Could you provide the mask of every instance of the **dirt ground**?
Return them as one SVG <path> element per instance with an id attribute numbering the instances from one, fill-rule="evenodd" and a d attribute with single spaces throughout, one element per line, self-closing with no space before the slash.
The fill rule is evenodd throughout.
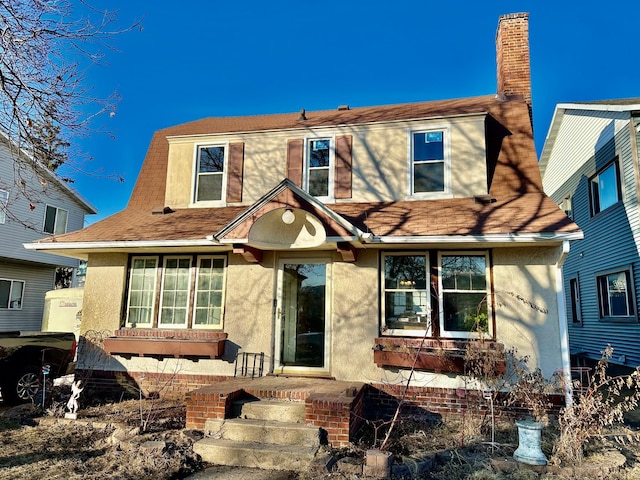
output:
<path id="1" fill-rule="evenodd" d="M 359 444 L 345 449 L 323 452 L 327 458 L 332 456 L 332 471 L 318 467 L 302 473 L 278 472 L 207 466 L 193 452 L 193 442 L 200 438 L 199 433 L 184 430 L 185 408 L 183 404 L 154 400 L 129 400 L 79 410 L 77 421 L 65 420 L 62 405 L 55 406 L 45 412 L 30 405 L 8 409 L 0 413 L 0 480 L 38 479 L 109 479 L 276 480 L 358 479 L 362 474 L 355 473 L 364 459 L 364 452 L 381 439 L 382 425 L 368 424 Z M 491 432 L 481 428 L 479 420 L 466 419 L 462 422 L 446 423 L 416 418 L 399 423 L 395 430 L 390 449 L 403 470 L 395 469 L 409 478 L 445 480 L 545 480 L 594 479 L 628 480 L 640 478 L 640 446 L 636 418 L 630 418 L 630 425 L 621 425 L 590 445 L 590 468 L 582 471 L 564 470 L 546 471 L 519 467 L 511 459 L 517 443 L 517 433 L 512 422 L 497 422 L 495 432 L 495 443 L 490 443 Z M 555 433 L 550 428 L 543 431 L 543 449 L 550 458 Z"/>

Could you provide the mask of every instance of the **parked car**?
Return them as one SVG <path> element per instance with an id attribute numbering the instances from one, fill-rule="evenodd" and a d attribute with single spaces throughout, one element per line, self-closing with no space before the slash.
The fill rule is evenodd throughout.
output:
<path id="1" fill-rule="evenodd" d="M 32 401 L 41 388 L 44 379 L 52 380 L 72 371 L 76 347 L 76 339 L 74 333 L 42 332 L 0 332 L 0 391 L 3 401 L 8 404 L 17 404 Z"/>

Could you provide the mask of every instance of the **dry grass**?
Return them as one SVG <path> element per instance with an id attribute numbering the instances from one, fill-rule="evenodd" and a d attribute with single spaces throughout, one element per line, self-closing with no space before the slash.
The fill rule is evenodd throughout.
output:
<path id="1" fill-rule="evenodd" d="M 159 403 L 157 421 L 149 431 L 136 435 L 118 435 L 117 427 L 126 431 L 140 422 L 140 404 L 137 400 L 81 410 L 78 416 L 81 421 L 74 423 L 59 423 L 50 425 L 30 426 L 24 417 L 17 420 L 3 419 L 0 423 L 0 480 L 32 479 L 39 478 L 53 479 L 62 478 L 71 480 L 80 479 L 177 479 L 201 468 L 193 453 L 191 440 L 183 434 L 185 411 L 184 406 L 173 404 Z M 158 440 L 165 442 L 163 449 L 145 449 L 145 442 Z"/>

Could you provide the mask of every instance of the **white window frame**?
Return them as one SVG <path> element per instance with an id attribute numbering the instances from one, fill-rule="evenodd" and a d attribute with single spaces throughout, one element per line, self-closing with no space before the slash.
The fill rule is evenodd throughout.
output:
<path id="1" fill-rule="evenodd" d="M 24 302 L 24 297 L 26 285 L 26 282 L 22 280 L 18 280 L 7 278 L 0 278 L 0 281 L 5 281 L 10 283 L 8 300 L 7 307 L 0 305 L 0 310 L 22 310 Z M 22 284 L 22 288 L 18 306 L 11 306 L 17 300 L 12 300 L 14 289 L 14 284 L 21 283 Z"/>
<path id="2" fill-rule="evenodd" d="M 131 258 L 127 302 L 126 326 L 130 328 L 144 326 L 142 327 L 149 328 L 153 326 L 155 317 L 155 308 L 156 294 L 158 286 L 158 276 L 157 274 L 159 266 L 159 256 L 135 256 Z M 136 260 L 141 260 L 146 261 L 151 259 L 155 260 L 155 266 L 153 269 L 153 286 L 150 309 L 150 323 L 135 323 L 135 325 L 130 321 L 131 301 L 131 295 L 133 284 L 133 278 L 134 264 Z"/>
<path id="3" fill-rule="evenodd" d="M 606 322 L 618 322 L 633 323 L 637 322 L 637 312 L 636 297 L 633 270 L 632 265 L 625 265 L 601 271 L 595 273 L 596 285 L 596 289 L 598 304 L 598 313 L 599 321 Z M 613 315 L 610 302 L 611 298 L 610 292 L 607 287 L 607 292 L 603 292 L 600 287 L 601 283 L 601 279 L 608 277 L 614 274 L 621 274 L 625 274 L 627 304 L 625 308 L 633 310 L 627 315 Z M 605 315 L 604 309 L 602 303 L 604 293 L 607 293 L 607 303 L 609 314 Z"/>
<path id="4" fill-rule="evenodd" d="M 191 286 L 192 282 L 193 262 L 193 255 L 168 255 L 163 258 L 163 267 L 160 288 L 160 298 L 157 319 L 157 324 L 158 328 L 177 329 L 187 329 L 188 327 L 189 311 L 192 304 L 192 290 Z M 184 318 L 182 323 L 169 323 L 163 324 L 162 321 L 164 305 L 164 298 L 167 270 L 167 260 L 177 260 L 179 261 L 184 259 L 189 260 L 189 265 L 188 282 L 186 291 L 187 297 Z"/>
<path id="5" fill-rule="evenodd" d="M 45 204 L 45 209 L 43 223 L 43 232 L 49 234 L 54 235 L 63 234 L 67 232 L 67 227 L 69 214 L 68 210 L 49 204 Z M 48 232 L 46 229 L 47 212 L 50 208 L 55 210 L 53 232 Z M 64 224 L 63 226 L 59 225 L 60 212 L 65 212 Z"/>
<path id="6" fill-rule="evenodd" d="M 5 190 L 1 189 L 0 190 L 0 224 L 5 224 L 6 220 L 6 209 L 8 204 L 9 192 Z"/>
<path id="7" fill-rule="evenodd" d="M 476 294 L 482 292 L 484 293 L 484 300 L 486 303 L 488 331 L 484 334 L 492 338 L 494 337 L 492 304 L 491 297 L 491 282 L 489 256 L 488 251 L 438 251 L 438 288 L 439 316 L 440 336 L 444 338 L 480 338 L 479 333 L 474 331 L 450 331 L 445 329 L 444 308 L 444 299 L 445 293 L 452 293 L 454 292 Z M 455 290 L 443 288 L 442 273 L 442 258 L 447 256 L 473 256 L 485 258 L 485 290 Z"/>
<path id="8" fill-rule="evenodd" d="M 401 252 L 384 252 L 382 256 L 380 272 L 381 290 L 382 326 L 384 335 L 407 336 L 415 336 L 422 337 L 426 335 L 431 336 L 433 331 L 431 321 L 431 314 L 432 310 L 431 305 L 430 258 L 430 251 L 403 251 Z M 426 328 L 418 329 L 407 329 L 391 328 L 387 325 L 386 302 L 386 296 L 387 292 L 411 293 L 412 292 L 422 292 L 426 292 L 426 310 L 423 318 L 419 321 L 424 323 Z M 386 258 L 396 256 L 420 256 L 425 258 L 425 280 L 426 284 L 425 289 L 386 288 L 385 268 Z"/>
<path id="9" fill-rule="evenodd" d="M 223 328 L 224 320 L 225 302 L 226 282 L 228 262 L 227 256 L 223 255 L 199 255 L 196 259 L 196 266 L 195 264 L 196 274 L 194 284 L 194 293 L 192 303 L 192 307 L 193 308 L 191 329 L 213 329 L 217 330 Z M 223 260 L 224 264 L 223 266 L 222 283 L 220 314 L 220 323 L 215 325 L 204 324 L 200 325 L 196 324 L 197 305 L 198 299 L 198 293 L 200 293 L 199 285 L 200 261 L 204 259 L 219 260 Z"/>
<path id="10" fill-rule="evenodd" d="M 623 198 L 621 175 L 621 167 L 616 156 L 613 160 L 606 165 L 589 178 L 589 195 L 591 211 L 591 216 L 595 216 L 609 209 L 619 203 Z M 616 201 L 605 207 L 601 206 L 601 197 L 598 186 L 600 177 L 611 168 L 613 168 L 615 173 L 615 186 L 617 197 Z M 596 196 L 594 192 L 597 188 L 598 190 L 597 206 L 596 203 Z"/>
<path id="11" fill-rule="evenodd" d="M 416 199 L 428 199 L 448 197 L 452 196 L 451 163 L 451 149 L 450 132 L 451 130 L 449 125 L 428 125 L 430 126 L 412 128 L 408 130 L 408 161 L 407 165 L 408 177 L 407 191 L 409 192 L 409 198 Z M 436 192 L 416 192 L 414 188 L 415 184 L 414 165 L 415 167 L 414 156 L 414 135 L 424 133 L 434 133 L 437 132 L 442 132 L 443 136 L 443 182 L 444 190 Z M 429 162 L 418 162 L 421 163 L 437 163 L 442 162 L 438 160 Z"/>
<path id="12" fill-rule="evenodd" d="M 202 206 L 220 206 L 226 204 L 226 197 L 229 155 L 229 142 L 215 142 L 211 143 L 195 144 L 193 169 L 194 173 L 193 191 L 192 194 L 193 203 Z M 202 149 L 210 148 L 213 147 L 224 148 L 223 172 L 199 173 L 200 157 L 200 153 Z M 198 200 L 198 189 L 201 175 L 209 176 L 210 175 L 219 175 L 222 177 L 221 193 L 221 198 L 218 200 Z"/>
<path id="13" fill-rule="evenodd" d="M 335 135 L 323 135 L 319 133 L 316 135 L 305 138 L 304 163 L 304 168 L 303 189 L 311 195 L 309 188 L 310 171 L 313 169 L 317 170 L 324 167 L 311 167 L 310 164 L 311 150 L 313 142 L 327 140 L 329 141 L 329 155 L 328 176 L 328 187 L 326 196 L 316 196 L 314 197 L 321 201 L 332 201 L 334 198 L 335 168 Z"/>

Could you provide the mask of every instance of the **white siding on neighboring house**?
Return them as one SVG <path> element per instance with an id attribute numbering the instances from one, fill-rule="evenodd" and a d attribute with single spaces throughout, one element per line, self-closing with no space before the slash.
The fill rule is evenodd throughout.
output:
<path id="1" fill-rule="evenodd" d="M 553 196 L 566 180 L 577 171 L 581 169 L 585 161 L 594 156 L 594 152 L 612 138 L 614 133 L 628 127 L 629 114 L 625 112 L 607 112 L 568 110 L 564 114 L 563 120 L 558 132 L 558 138 L 573 138 L 577 141 L 569 142 L 557 142 L 550 156 L 543 175 L 543 186 L 546 193 Z"/>
<path id="2" fill-rule="evenodd" d="M 597 110 L 569 110 L 564 113 L 551 151 L 542 152 L 546 162 L 543 179 L 544 190 L 559 204 L 570 194 L 574 221 L 584 230 L 584 239 L 573 243 L 563 269 L 564 283 L 569 321 L 570 348 L 574 352 L 597 360 L 608 344 L 614 348 L 613 362 L 633 366 L 640 365 L 640 325 L 638 318 L 640 279 L 640 219 L 638 205 L 638 164 L 635 133 L 630 129 L 630 111 L 617 112 Z M 621 321 L 601 318 L 598 294 L 597 277 L 606 272 L 628 269 L 633 273 L 634 313 L 632 318 Z M 594 215 L 591 210 L 590 179 L 614 159 L 618 159 L 621 193 L 621 201 Z M 572 323 L 571 280 L 578 280 L 580 297 L 579 305 L 581 322 Z"/>
<path id="3" fill-rule="evenodd" d="M 0 278 L 24 281 L 24 293 L 22 309 L 10 309 L 0 308 L 0 331 L 11 331 L 15 330 L 28 331 L 40 331 L 42 322 L 46 292 L 54 288 L 55 274 L 55 267 L 39 266 L 23 264 L 15 264 L 11 265 L 0 265 Z"/>

